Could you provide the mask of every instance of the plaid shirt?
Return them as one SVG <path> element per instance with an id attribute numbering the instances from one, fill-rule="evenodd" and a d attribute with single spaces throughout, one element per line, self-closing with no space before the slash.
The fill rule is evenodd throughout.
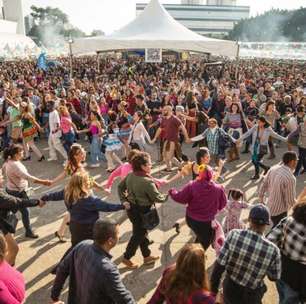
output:
<path id="1" fill-rule="evenodd" d="M 264 237 L 253 231 L 249 230 L 240 230 L 234 229 L 229 233 L 224 245 L 217 260 L 218 263 L 225 268 L 227 274 L 235 283 L 251 289 L 256 289 L 264 285 L 263 279 L 267 274 L 270 280 L 274 281 L 280 278 L 281 272 L 281 259 L 280 252 L 276 245 L 275 245 Z"/>
<path id="2" fill-rule="evenodd" d="M 214 155 L 218 155 L 219 153 L 219 145 L 218 147 L 219 134 L 218 130 L 219 129 L 215 130 L 214 134 L 209 128 L 203 132 L 205 133 L 203 134 L 204 138 L 206 137 L 208 149 L 209 149 L 210 153 Z"/>
<path id="3" fill-rule="evenodd" d="M 274 227 L 271 231 L 267 236 L 269 240 L 278 245 L 284 255 L 293 260 L 299 263 L 306 265 L 306 226 L 302 224 L 295 221 L 293 217 L 284 218 L 275 228 Z"/>

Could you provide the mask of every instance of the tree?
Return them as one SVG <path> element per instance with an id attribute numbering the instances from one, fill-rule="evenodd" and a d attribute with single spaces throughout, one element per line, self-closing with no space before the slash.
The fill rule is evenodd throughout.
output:
<path id="1" fill-rule="evenodd" d="M 228 38 L 232 40 L 247 41 L 296 41 L 294 42 L 306 41 L 306 8 L 302 8 L 293 11 L 283 10 L 279 10 L 273 9 L 261 15 L 247 19 L 240 20 L 229 33 Z"/>
<path id="2" fill-rule="evenodd" d="M 103 36 L 106 34 L 101 30 L 93 30 L 90 35 L 91 37 L 98 36 Z"/>
<path id="3" fill-rule="evenodd" d="M 76 38 L 85 36 L 85 33 L 79 29 L 69 24 L 69 19 L 67 15 L 59 9 L 50 7 L 43 8 L 41 7 L 31 6 L 31 15 L 34 20 L 34 24 L 30 30 L 29 35 L 36 38 L 36 40 L 46 46 L 52 46 L 63 43 L 68 37 Z"/>

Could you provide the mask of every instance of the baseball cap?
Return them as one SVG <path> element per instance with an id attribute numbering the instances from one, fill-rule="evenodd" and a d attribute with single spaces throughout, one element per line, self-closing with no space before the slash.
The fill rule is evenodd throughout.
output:
<path id="1" fill-rule="evenodd" d="M 262 225 L 269 225 L 270 223 L 270 213 L 267 207 L 262 204 L 258 204 L 251 208 L 249 215 L 249 219 L 251 219 L 254 223 Z"/>

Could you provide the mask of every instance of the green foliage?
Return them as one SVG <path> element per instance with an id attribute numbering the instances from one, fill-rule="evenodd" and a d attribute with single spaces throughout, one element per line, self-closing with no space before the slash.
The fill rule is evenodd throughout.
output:
<path id="1" fill-rule="evenodd" d="M 104 32 L 101 30 L 93 30 L 90 35 L 91 37 L 100 36 L 104 35 Z"/>
<path id="2" fill-rule="evenodd" d="M 75 38 L 84 37 L 86 34 L 79 29 L 69 24 L 69 19 L 67 15 L 59 9 L 50 7 L 43 8 L 41 7 L 37 7 L 33 5 L 31 8 L 31 15 L 34 20 L 34 24 L 30 30 L 28 35 L 36 38 L 35 40 L 42 44 L 46 46 L 54 46 L 62 43 L 70 37 Z"/>
<path id="3" fill-rule="evenodd" d="M 255 41 L 253 42 L 265 41 L 282 42 L 280 41 L 301 42 L 306 41 L 306 8 L 301 8 L 293 11 L 273 9 L 261 15 L 247 19 L 240 20 L 234 27 L 233 30 L 229 32 L 228 38 L 232 40 L 247 41 Z"/>

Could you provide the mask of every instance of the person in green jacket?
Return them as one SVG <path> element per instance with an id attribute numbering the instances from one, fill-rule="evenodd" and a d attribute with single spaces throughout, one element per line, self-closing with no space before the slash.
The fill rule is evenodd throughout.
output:
<path id="1" fill-rule="evenodd" d="M 160 193 L 150 175 L 152 164 L 150 155 L 145 152 L 138 152 L 131 161 L 133 171 L 123 180 L 121 182 L 118 187 L 118 192 L 121 202 L 129 202 L 131 206 L 130 210 L 127 211 L 128 216 L 132 224 L 132 235 L 127 246 L 122 262 L 128 269 L 136 269 L 139 265 L 131 261 L 131 259 L 135 254 L 139 246 L 143 256 L 145 265 L 154 264 L 158 257 L 151 256 L 151 252 L 149 248 L 150 242 L 148 238 L 148 233 L 143 222 L 143 215 L 151 210 L 152 205 L 155 203 L 164 203 L 167 199 L 167 195 Z"/>

